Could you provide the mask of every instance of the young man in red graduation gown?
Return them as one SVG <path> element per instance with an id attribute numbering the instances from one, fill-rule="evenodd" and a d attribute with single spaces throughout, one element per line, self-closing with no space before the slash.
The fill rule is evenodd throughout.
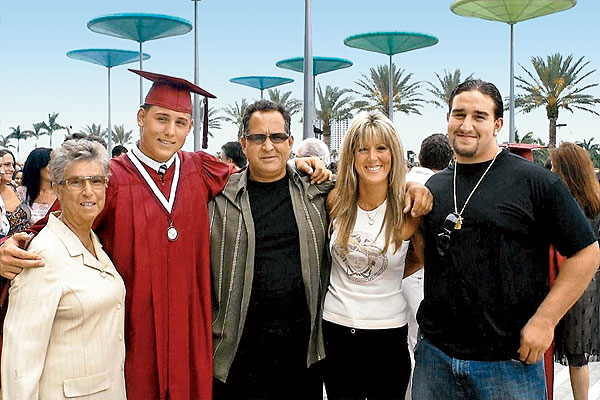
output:
<path id="1" fill-rule="evenodd" d="M 105 208 L 96 221 L 94 229 L 124 280 L 127 287 L 125 337 L 114 338 L 126 341 L 126 362 L 124 366 L 128 398 L 135 400 L 162 399 L 210 399 L 212 390 L 212 350 L 209 233 L 207 203 L 221 191 L 232 171 L 230 166 L 203 152 L 192 153 L 180 151 L 192 126 L 190 91 L 209 97 L 215 96 L 184 80 L 147 72 L 131 70 L 154 82 L 137 116 L 142 138 L 132 151 L 112 161 Z M 17 248 L 15 242 L 23 237 L 17 235 L 2 246 L 2 275 L 9 278 L 23 267 L 38 265 L 33 256 Z M 8 256 L 21 258 L 21 263 L 16 262 Z"/>

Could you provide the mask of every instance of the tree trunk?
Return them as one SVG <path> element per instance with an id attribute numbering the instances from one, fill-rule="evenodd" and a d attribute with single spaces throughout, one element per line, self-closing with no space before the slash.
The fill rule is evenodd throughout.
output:
<path id="1" fill-rule="evenodd" d="M 556 147 L 556 123 L 557 119 L 555 118 L 549 118 L 549 141 L 548 145 L 551 149 Z"/>
<path id="2" fill-rule="evenodd" d="M 331 125 L 328 123 L 324 123 L 323 126 L 322 141 L 324 142 L 328 149 L 330 149 L 330 135 Z"/>

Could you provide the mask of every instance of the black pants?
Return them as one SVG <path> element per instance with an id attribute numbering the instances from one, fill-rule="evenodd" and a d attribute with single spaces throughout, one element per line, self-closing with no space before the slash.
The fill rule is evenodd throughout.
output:
<path id="1" fill-rule="evenodd" d="M 407 343 L 408 325 L 399 328 L 367 330 L 350 328 L 325 321 L 323 321 L 323 331 L 326 357 L 322 362 L 323 375 L 328 399 L 404 399 L 410 377 L 411 365 Z"/>
<path id="2" fill-rule="evenodd" d="M 235 359 L 225 384 L 217 379 L 213 379 L 213 400 L 246 399 L 323 399 L 323 381 L 319 364 L 306 368 L 306 357 L 295 365 L 268 362 L 268 355 L 252 359 L 246 358 Z"/>

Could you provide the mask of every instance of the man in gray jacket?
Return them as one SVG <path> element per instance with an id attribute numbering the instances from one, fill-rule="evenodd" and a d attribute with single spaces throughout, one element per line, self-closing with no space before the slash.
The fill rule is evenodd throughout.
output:
<path id="1" fill-rule="evenodd" d="M 322 301 L 329 274 L 330 262 L 326 246 L 328 223 L 325 203 L 327 194 L 333 185 L 329 182 L 312 186 L 309 176 L 301 175 L 287 164 L 293 143 L 290 133 L 290 115 L 281 105 L 262 100 L 248 106 L 244 116 L 241 143 L 248 160 L 248 168 L 231 176 L 222 193 L 209 204 L 211 251 L 214 370 L 214 398 L 322 398 L 322 381 L 313 364 L 324 356 L 321 328 Z"/>

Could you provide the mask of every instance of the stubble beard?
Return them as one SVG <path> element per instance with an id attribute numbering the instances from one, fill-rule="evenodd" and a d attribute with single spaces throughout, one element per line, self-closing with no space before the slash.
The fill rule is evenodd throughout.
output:
<path id="1" fill-rule="evenodd" d="M 475 156 L 477 154 L 478 148 L 478 141 L 474 148 L 469 149 L 461 148 L 457 144 L 457 136 L 455 136 L 452 141 L 451 146 L 456 154 L 457 155 L 462 157 L 466 157 L 470 158 Z"/>

